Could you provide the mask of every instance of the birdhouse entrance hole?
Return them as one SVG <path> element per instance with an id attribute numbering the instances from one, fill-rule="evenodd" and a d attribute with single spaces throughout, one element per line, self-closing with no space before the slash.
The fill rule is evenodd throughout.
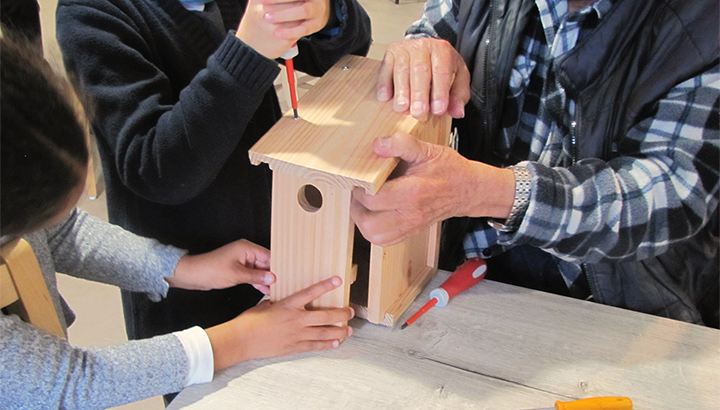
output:
<path id="1" fill-rule="evenodd" d="M 323 199 L 322 194 L 319 189 L 312 185 L 308 184 L 301 187 L 298 192 L 298 201 L 301 207 L 306 211 L 312 213 L 317 212 L 322 207 L 323 203 Z"/>

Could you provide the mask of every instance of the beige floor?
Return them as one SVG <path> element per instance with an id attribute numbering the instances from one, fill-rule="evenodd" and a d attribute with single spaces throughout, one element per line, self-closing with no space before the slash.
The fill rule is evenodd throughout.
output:
<path id="1" fill-rule="evenodd" d="M 59 280 L 60 291 L 77 314 L 78 320 L 69 328 L 69 338 L 72 343 L 81 346 L 102 346 L 120 343 L 127 340 L 124 330 L 124 323 L 120 301 L 120 293 L 117 288 L 60 275 Z M 359 0 L 372 19 L 374 41 L 369 54 L 370 58 L 381 59 L 387 44 L 401 39 L 405 30 L 422 12 L 422 0 L 401 0 L 401 4 L 396 5 L 393 0 Z M 41 5 L 41 16 L 43 27 L 45 55 L 55 68 L 62 69 L 61 56 L 54 37 L 55 29 L 54 13 L 57 0 L 39 0 Z M 79 205 L 91 214 L 107 220 L 104 194 L 96 199 L 91 201 L 85 194 Z M 144 401 L 123 406 L 116 408 L 126 410 L 160 410 L 164 408 L 161 397 L 155 397 Z"/>

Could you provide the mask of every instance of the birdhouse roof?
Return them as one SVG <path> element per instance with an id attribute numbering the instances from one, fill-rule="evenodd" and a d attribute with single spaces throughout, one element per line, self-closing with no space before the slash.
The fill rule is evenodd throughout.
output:
<path id="1" fill-rule="evenodd" d="M 312 181 L 318 181 L 349 189 L 362 186 L 368 193 L 375 194 L 399 162 L 397 158 L 382 158 L 373 153 L 372 142 L 375 138 L 401 131 L 410 133 L 421 139 L 446 145 L 449 132 L 450 119 L 446 116 L 434 116 L 428 121 L 420 122 L 407 114 L 394 112 L 391 102 L 377 101 L 375 87 L 381 61 L 355 56 L 345 56 L 324 75 L 301 99 L 298 108 L 300 118 L 294 120 L 291 109 L 250 149 L 249 156 L 252 164 L 267 163 L 274 172 L 283 172 Z"/>

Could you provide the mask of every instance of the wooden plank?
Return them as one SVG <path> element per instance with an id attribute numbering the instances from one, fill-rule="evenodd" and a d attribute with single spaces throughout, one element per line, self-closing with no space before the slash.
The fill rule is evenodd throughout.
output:
<path id="1" fill-rule="evenodd" d="M 437 243 L 436 236 L 439 223 L 432 226 L 398 244 L 387 247 L 372 245 L 370 260 L 368 307 L 368 320 L 373 323 L 377 323 L 391 326 L 395 324 L 395 319 L 400 316 L 416 297 L 436 272 L 437 262 Z"/>
<path id="2" fill-rule="evenodd" d="M 428 228 L 428 236 L 429 234 L 427 245 L 428 252 L 427 253 L 427 266 L 434 270 L 438 270 L 439 264 L 440 242 L 441 236 L 442 222 L 435 224 Z"/>
<path id="3" fill-rule="evenodd" d="M 381 158 L 375 155 L 371 145 L 374 138 L 400 131 L 404 131 L 423 138 L 445 141 L 449 133 L 450 116 L 434 117 L 418 126 L 418 121 L 409 115 L 393 112 L 392 104 L 378 102 L 375 93 L 375 82 L 381 61 L 355 56 L 346 56 L 325 74 L 300 100 L 299 109 L 301 118 L 296 120 L 287 112 L 264 137 L 250 149 L 249 156 L 252 163 L 266 162 L 273 170 L 289 173 L 308 180 L 325 182 L 348 189 L 358 186 L 373 194 L 377 191 L 398 163 L 395 158 Z"/>
<path id="4" fill-rule="evenodd" d="M 168 410 L 198 410 L 228 408 L 241 401 L 246 409 L 295 408 L 325 410 L 336 409 L 522 409 L 552 407 L 554 401 L 613 395 L 628 396 L 634 401 L 634 410 L 715 410 L 720 400 L 720 334 L 718 330 L 485 280 L 452 300 L 447 307 L 432 309 L 413 325 L 403 330 L 372 325 L 355 319 L 350 322 L 356 331 L 336 350 L 247 362 L 218 373 L 212 382 L 188 387 L 169 405 Z M 450 273 L 441 270 L 402 319 L 406 318 L 428 300 L 428 292 L 442 283 Z"/>
<path id="5" fill-rule="evenodd" d="M 320 182 L 311 183 L 322 195 L 322 205 L 312 212 L 313 199 L 310 204 L 304 204 L 303 189 L 309 182 L 296 176 L 275 172 L 273 178 L 273 190 L 271 240 L 271 268 L 277 277 L 276 283 L 271 286 L 271 300 L 279 300 L 322 280 L 337 275 L 343 278 L 344 286 L 320 297 L 311 305 L 317 307 L 341 307 L 348 306 L 350 284 L 354 281 L 352 263 L 353 226 L 350 216 L 350 191 Z"/>
<path id="6" fill-rule="evenodd" d="M 20 239 L 2 247 L 1 256 L 4 263 L 15 286 L 16 291 L 27 315 L 26 320 L 37 328 L 65 339 L 65 333 L 59 319 L 39 265 L 32 249 L 25 240 Z"/>
<path id="7" fill-rule="evenodd" d="M 245 410 L 290 409 L 339 410 L 412 409 L 433 410 L 530 409 L 533 402 L 554 403 L 554 394 L 532 390 L 528 388 L 466 372 L 459 368 L 439 367 L 421 357 L 413 358 L 400 348 L 373 343 L 369 338 L 364 344 L 355 342 L 352 336 L 345 341 L 339 350 L 317 354 L 306 354 L 292 360 L 284 359 L 265 360 L 260 364 L 247 363 L 241 373 L 234 372 L 235 379 L 225 379 L 228 387 L 217 392 L 210 391 L 201 384 L 190 387 L 197 395 L 195 400 L 174 402 L 167 409 L 202 410 L 236 408 L 239 402 Z M 491 395 L 497 397 L 491 406 L 479 405 L 481 399 Z"/>

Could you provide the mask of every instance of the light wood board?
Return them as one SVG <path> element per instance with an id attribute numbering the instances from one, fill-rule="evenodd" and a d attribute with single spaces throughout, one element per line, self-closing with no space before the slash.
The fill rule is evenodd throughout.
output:
<path id="1" fill-rule="evenodd" d="M 486 280 L 456 297 L 445 307 L 432 309 L 411 326 L 403 330 L 375 325 L 355 319 L 350 322 L 356 332 L 336 350 L 244 363 L 219 373 L 210 384 L 187 387 L 170 405 L 167 410 L 199 410 L 225 408 L 264 409 L 362 410 L 367 409 L 452 409 L 511 410 L 552 407 L 555 401 L 601 396 L 626 396 L 634 401 L 634 410 L 717 410 L 720 402 L 720 334 L 718 330 L 508 285 Z M 428 292 L 442 283 L 449 274 L 442 270 L 404 315 L 405 319 L 428 300 Z"/>
<path id="2" fill-rule="evenodd" d="M 9 310 L 36 327 L 49 333 L 62 338 L 66 336 L 46 284 L 43 274 L 32 249 L 27 241 L 20 239 L 4 245 L 1 250 L 2 262 L 2 272 L 0 276 L 3 298 L 11 296 L 12 291 L 4 288 L 15 287 L 16 305 L 7 306 Z M 8 303 L 13 298 L 7 298 Z"/>
<path id="3" fill-rule="evenodd" d="M 429 142 L 446 144 L 449 137 L 451 117 L 447 116 L 433 116 L 429 121 L 421 122 L 406 114 L 393 112 L 392 103 L 379 103 L 376 97 L 375 87 L 380 61 L 356 56 L 345 56 L 319 80 L 299 101 L 300 119 L 293 119 L 291 111 L 285 114 L 266 135 L 249 150 L 249 157 L 253 164 L 268 163 L 271 169 L 295 175 L 310 181 L 319 181 L 349 189 L 361 187 L 371 194 L 376 193 L 398 163 L 396 158 L 380 158 L 372 151 L 372 140 L 401 130 Z"/>
<path id="4" fill-rule="evenodd" d="M 390 326 L 394 325 L 397 319 L 408 307 L 430 280 L 437 269 L 439 243 L 438 239 L 440 224 L 435 223 L 421 232 L 395 245 L 384 247 L 372 245 L 370 259 L 368 302 L 368 320 L 373 323 L 378 323 Z"/>
<path id="5" fill-rule="evenodd" d="M 354 276 L 352 266 L 353 226 L 350 216 L 350 205 L 351 191 L 317 181 L 312 184 L 322 195 L 322 205 L 316 212 L 309 212 L 302 207 L 299 198 L 302 189 L 309 182 L 289 174 L 275 172 L 273 176 L 273 192 L 271 238 L 271 269 L 278 279 L 271 289 L 271 300 L 279 300 L 322 280 L 337 275 L 343 279 L 345 285 L 314 300 L 312 307 L 343 307 L 349 304 L 349 289 Z"/>

